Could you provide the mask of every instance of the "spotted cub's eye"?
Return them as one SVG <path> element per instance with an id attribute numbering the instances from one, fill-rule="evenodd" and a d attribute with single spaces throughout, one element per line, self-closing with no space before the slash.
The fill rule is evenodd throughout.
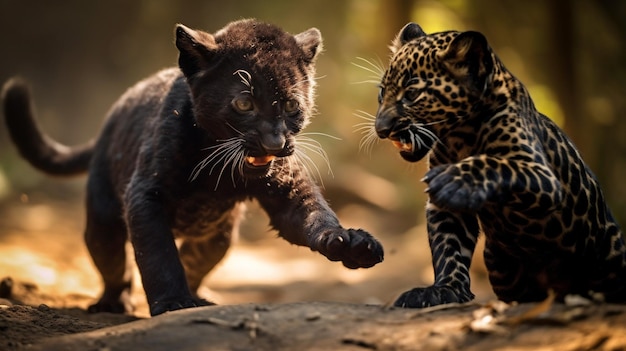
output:
<path id="1" fill-rule="evenodd" d="M 288 114 L 295 114 L 299 109 L 299 104 L 297 100 L 291 99 L 284 102 L 284 111 Z"/>
<path id="2" fill-rule="evenodd" d="M 378 103 L 381 104 L 382 104 L 385 91 L 385 90 L 383 86 L 379 86 Z"/>
<path id="3" fill-rule="evenodd" d="M 232 101 L 232 105 L 236 111 L 241 113 L 248 112 L 254 109 L 254 105 L 252 101 L 249 97 L 237 97 Z"/>
<path id="4" fill-rule="evenodd" d="M 403 97 L 403 102 L 406 103 L 415 103 L 418 98 L 420 97 L 421 93 L 421 91 L 417 89 L 411 88 L 409 88 L 405 90 Z"/>

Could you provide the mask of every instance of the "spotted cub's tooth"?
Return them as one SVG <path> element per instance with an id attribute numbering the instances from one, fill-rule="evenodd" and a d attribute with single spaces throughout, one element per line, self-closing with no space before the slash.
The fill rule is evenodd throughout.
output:
<path id="1" fill-rule="evenodd" d="M 392 141 L 392 143 L 396 148 L 401 150 L 404 151 L 411 151 L 412 149 L 412 145 L 408 143 L 406 143 L 399 141 Z"/>

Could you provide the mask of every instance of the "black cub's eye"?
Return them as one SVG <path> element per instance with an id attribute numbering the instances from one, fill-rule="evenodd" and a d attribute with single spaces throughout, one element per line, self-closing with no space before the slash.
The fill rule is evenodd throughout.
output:
<path id="1" fill-rule="evenodd" d="M 418 99 L 421 94 L 421 91 L 417 89 L 411 88 L 409 88 L 405 90 L 403 97 L 404 102 L 407 103 L 414 103 Z"/>
<path id="2" fill-rule="evenodd" d="M 236 111 L 241 113 L 248 112 L 254 109 L 254 105 L 252 101 L 249 97 L 237 97 L 232 101 L 232 105 Z"/>
<path id="3" fill-rule="evenodd" d="M 284 102 L 284 111 L 288 114 L 294 114 L 298 111 L 299 107 L 299 104 L 297 100 L 291 99 Z"/>

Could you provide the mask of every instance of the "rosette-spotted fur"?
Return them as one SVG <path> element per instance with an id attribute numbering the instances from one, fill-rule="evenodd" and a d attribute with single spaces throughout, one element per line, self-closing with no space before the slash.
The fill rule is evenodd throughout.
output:
<path id="1" fill-rule="evenodd" d="M 408 290 L 394 303 L 398 306 L 419 307 L 472 300 L 469 269 L 479 231 L 484 233 L 486 240 L 484 256 L 491 284 L 496 295 L 504 301 L 534 301 L 544 299 L 551 289 L 558 295 L 602 293 L 607 301 L 626 301 L 626 249 L 621 231 L 610 212 L 597 179 L 583 161 L 575 146 L 555 123 L 537 111 L 527 90 L 503 65 L 480 33 L 449 31 L 427 35 L 418 25 L 410 23 L 401 30 L 391 47 L 392 58 L 380 85 L 379 106 L 374 127 L 378 137 L 391 140 L 405 160 L 415 162 L 427 157 L 430 168 L 424 178 L 429 198 L 426 210 L 428 234 L 436 279 L 433 286 Z"/>

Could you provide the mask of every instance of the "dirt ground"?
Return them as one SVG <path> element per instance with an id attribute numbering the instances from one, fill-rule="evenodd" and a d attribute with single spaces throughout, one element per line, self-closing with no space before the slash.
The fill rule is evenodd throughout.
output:
<path id="1" fill-rule="evenodd" d="M 511 305 L 495 302 L 443 306 L 420 310 L 389 308 L 384 306 L 335 302 L 305 302 L 254 304 L 238 304 L 198 308 L 172 312 L 152 318 L 143 318 L 106 314 L 89 315 L 79 308 L 51 308 L 43 304 L 36 307 L 25 305 L 12 305 L 6 301 L 0 303 L 0 350 L 136 350 L 149 349 L 153 351 L 180 350 L 466 350 L 552 350 L 557 351 L 626 350 L 626 306 L 573 301 L 568 304 L 554 304 L 547 301 L 535 304 Z M 31 287 L 16 284 L 18 295 L 45 302 L 47 297 L 34 294 Z"/>
<path id="2" fill-rule="evenodd" d="M 0 350 L 128 350 L 132 349 L 171 350 L 517 350 L 626 350 L 626 306 L 599 304 L 573 299 L 566 304 L 544 303 L 511 306 L 495 302 L 485 279 L 484 267 L 477 257 L 472 274 L 476 302 L 467 305 L 438 307 L 422 310 L 408 310 L 385 307 L 401 292 L 414 286 L 428 284 L 432 279 L 429 253 L 423 227 L 408 228 L 402 235 L 378 235 L 386 249 L 385 262 L 371 269 L 351 271 L 331 262 L 305 248 L 294 247 L 253 223 L 268 224 L 261 211 L 251 203 L 247 224 L 242 230 L 261 234 L 242 236 L 219 268 L 207 278 L 201 294 L 216 302 L 218 306 L 183 310 L 148 319 L 147 305 L 137 276 L 133 298 L 137 306 L 136 315 L 86 314 L 85 307 L 95 300 L 102 286 L 82 242 L 82 207 L 80 203 L 60 203 L 32 195 L 17 198 L 0 207 Z M 353 226 L 356 222 L 375 233 L 385 233 L 381 221 L 368 223 L 368 218 L 375 218 L 370 208 L 352 208 L 338 212 L 345 226 Z"/>

